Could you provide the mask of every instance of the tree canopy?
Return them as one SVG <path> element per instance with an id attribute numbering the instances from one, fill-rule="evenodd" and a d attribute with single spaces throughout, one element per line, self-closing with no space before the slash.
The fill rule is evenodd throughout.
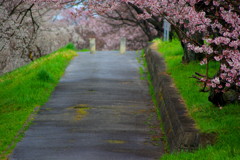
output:
<path id="1" fill-rule="evenodd" d="M 58 0 L 60 1 L 52 0 L 21 0 L 20 2 L 17 0 L 11 0 L 6 8 L 12 8 L 6 13 L 0 15 L 6 15 L 11 16 L 14 11 L 15 13 L 20 3 L 25 3 L 28 7 L 19 11 L 20 19 L 19 24 L 21 24 L 25 16 L 28 12 L 32 15 L 32 7 L 40 8 L 49 7 L 57 9 L 62 8 L 68 8 L 69 6 L 73 6 L 68 13 L 73 17 L 85 16 L 86 17 L 103 17 L 109 20 L 108 22 L 113 25 L 123 25 L 134 26 L 140 28 L 148 38 L 148 40 L 153 40 L 154 38 L 162 36 L 163 30 L 162 25 L 163 19 L 167 20 L 171 25 L 184 46 L 186 50 L 193 52 L 201 57 L 201 65 L 206 64 L 206 73 L 204 74 L 197 73 L 195 77 L 204 84 L 203 91 L 207 91 L 209 87 L 216 96 L 234 89 L 239 97 L 240 77 L 240 7 L 240 1 L 226 0 Z M 220 63 L 220 67 L 215 76 L 211 77 L 208 74 L 208 65 L 211 60 Z M 33 28 L 37 27 L 34 17 L 30 16 Z M 7 3 L 5 0 L 0 0 L 0 6 Z M 15 7 L 9 7 L 13 5 Z"/>

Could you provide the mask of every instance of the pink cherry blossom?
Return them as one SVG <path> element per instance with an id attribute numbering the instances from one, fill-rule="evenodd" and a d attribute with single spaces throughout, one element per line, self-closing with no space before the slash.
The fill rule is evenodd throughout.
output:
<path id="1" fill-rule="evenodd" d="M 112 17 L 119 20 L 119 24 L 123 23 L 134 24 L 128 22 L 135 21 L 134 25 L 139 27 L 146 34 L 154 33 L 158 30 L 160 30 L 158 24 L 160 24 L 163 19 L 166 19 L 175 29 L 181 33 L 179 37 L 184 43 L 188 43 L 188 49 L 196 52 L 205 56 L 201 64 L 207 64 L 211 61 L 217 61 L 221 67 L 214 77 L 210 77 L 206 74 L 206 80 L 202 83 L 206 83 L 208 87 L 218 88 L 218 92 L 220 91 L 225 92 L 228 88 L 224 87 L 232 87 L 239 85 L 240 61 L 240 39 L 239 41 L 240 33 L 240 14 L 239 16 L 240 5 L 239 1 L 209 0 L 129 0 L 91 0 L 83 2 L 81 7 L 78 7 L 76 13 L 69 17 L 74 18 L 80 16 L 80 15 L 96 17 L 100 16 L 107 17 Z M 64 8 L 64 4 L 77 1 L 65 0 L 58 1 L 54 0 L 41 0 L 37 1 L 33 0 L 24 0 L 29 3 L 34 3 L 38 6 L 50 5 L 51 7 L 54 3 L 56 8 L 60 7 Z M 196 34 L 201 35 L 202 40 L 206 40 L 204 44 L 197 42 L 195 39 Z M 150 23 L 150 22 L 155 20 L 156 24 Z M 148 30 L 143 30 L 145 26 Z M 105 32 L 110 32 L 107 28 Z M 96 28 L 99 26 L 91 26 Z M 125 31 L 121 31 L 122 35 Z M 109 43 L 112 43 L 111 39 Z"/>

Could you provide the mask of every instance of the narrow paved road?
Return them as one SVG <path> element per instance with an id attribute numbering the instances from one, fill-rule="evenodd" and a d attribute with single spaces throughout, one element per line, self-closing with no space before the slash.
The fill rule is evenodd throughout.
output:
<path id="1" fill-rule="evenodd" d="M 85 52 L 80 54 L 70 64 L 48 103 L 42 107 L 26 134 L 24 139 L 19 143 L 13 153 L 9 158 L 11 160 L 137 160 L 158 159 L 163 152 L 163 147 L 160 141 L 152 141 L 159 138 L 160 133 L 155 130 L 155 118 L 150 96 L 148 94 L 148 87 L 146 82 L 140 79 L 138 71 L 139 65 L 137 61 L 135 52 L 128 52 L 124 55 L 121 55 L 116 52 L 98 52 L 94 55 Z"/>

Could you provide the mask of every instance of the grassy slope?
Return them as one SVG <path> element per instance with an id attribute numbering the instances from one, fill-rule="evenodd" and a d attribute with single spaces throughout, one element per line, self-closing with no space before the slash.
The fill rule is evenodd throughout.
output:
<path id="1" fill-rule="evenodd" d="M 0 159 L 4 159 L 5 156 L 13 149 L 15 144 L 21 137 L 21 135 L 19 135 L 19 131 L 26 129 L 26 122 L 29 116 L 34 110 L 37 106 L 41 106 L 47 101 L 59 80 L 63 74 L 66 67 L 72 58 L 77 55 L 72 44 L 65 47 L 53 53 L 43 57 L 33 62 L 14 71 L 4 75 L 0 77 Z"/>
<path id="2" fill-rule="evenodd" d="M 234 160 L 240 159 L 240 104 L 234 104 L 226 106 L 221 110 L 215 107 L 207 100 L 208 96 L 208 93 L 199 92 L 201 85 L 194 80 L 196 79 L 188 78 L 196 72 L 205 73 L 205 66 L 200 66 L 198 62 L 193 62 L 187 65 L 181 64 L 181 58 L 183 54 L 183 51 L 179 42 L 176 40 L 172 42 L 162 42 L 158 40 L 155 42 L 158 43 L 159 51 L 163 56 L 167 64 L 167 72 L 173 77 L 174 81 L 182 96 L 187 106 L 189 113 L 195 120 L 198 128 L 202 131 L 212 133 L 217 133 L 218 135 L 217 141 L 215 145 L 206 147 L 192 153 L 188 152 L 184 152 L 172 154 L 167 154 L 161 158 L 164 160 L 190 160 L 194 159 L 201 160 L 225 160 L 229 159 Z M 213 76 L 219 66 L 220 65 L 212 63 L 210 72 Z"/>

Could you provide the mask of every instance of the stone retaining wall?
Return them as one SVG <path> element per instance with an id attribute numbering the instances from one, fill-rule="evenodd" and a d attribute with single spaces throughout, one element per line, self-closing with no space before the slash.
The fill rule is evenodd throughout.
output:
<path id="1" fill-rule="evenodd" d="M 187 111 L 183 102 L 175 87 L 174 86 L 170 77 L 166 72 L 165 64 L 163 58 L 154 50 L 149 47 L 145 50 L 146 58 L 148 65 L 148 69 L 151 75 L 157 101 L 158 105 L 160 109 L 162 121 L 164 125 L 165 131 L 170 149 L 171 152 L 175 151 L 184 150 L 192 150 L 198 148 L 200 144 L 201 140 L 201 135 L 198 130 L 194 126 L 194 122 L 188 115 Z"/>

